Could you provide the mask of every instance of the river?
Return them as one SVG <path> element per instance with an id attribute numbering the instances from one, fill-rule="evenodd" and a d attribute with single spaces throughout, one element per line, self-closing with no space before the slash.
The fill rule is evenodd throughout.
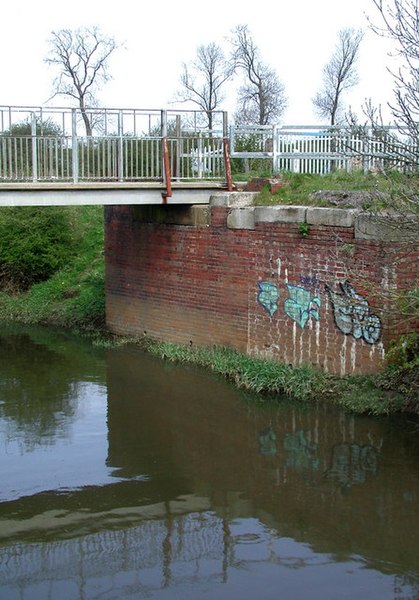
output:
<path id="1" fill-rule="evenodd" d="M 70 335 L 46 329 L 0 325 L 0 600 L 158 599 L 203 600 L 415 600 L 419 597 L 419 425 L 409 416 L 386 418 L 356 417 L 324 405 L 300 406 L 284 399 L 276 404 L 245 394 L 207 371 L 163 362 L 133 346 L 101 350 Z"/>

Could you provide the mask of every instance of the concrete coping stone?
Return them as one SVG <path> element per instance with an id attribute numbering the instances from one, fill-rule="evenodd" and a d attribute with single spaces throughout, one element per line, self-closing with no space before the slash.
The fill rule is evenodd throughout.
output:
<path id="1" fill-rule="evenodd" d="M 389 214 L 373 214 L 364 212 L 357 215 L 355 220 L 354 235 L 355 239 L 386 242 L 414 243 L 419 244 L 419 216 L 416 214 L 407 215 Z"/>
<path id="2" fill-rule="evenodd" d="M 227 217 L 227 227 L 230 229 L 246 229 L 251 230 L 255 229 L 255 207 L 237 207 L 231 209 Z"/>
<path id="3" fill-rule="evenodd" d="M 300 223 L 305 222 L 307 207 L 290 205 L 278 205 L 274 206 L 259 206 L 255 208 L 255 223 Z"/>
<path id="4" fill-rule="evenodd" d="M 252 206 L 254 198 L 258 195 L 258 192 L 222 192 L 218 193 L 215 193 L 210 196 L 210 207 L 247 207 Z"/>
<path id="5" fill-rule="evenodd" d="M 322 207 L 307 207 L 306 220 L 307 224 L 314 225 L 320 225 L 342 227 L 353 227 L 355 222 L 355 218 L 359 211 L 355 209 L 349 209 Z"/>
<path id="6" fill-rule="evenodd" d="M 231 229 L 254 229 L 257 223 L 304 223 L 315 226 L 326 226 L 348 228 L 354 227 L 354 239 L 388 242 L 414 242 L 418 240 L 419 222 L 419 217 L 415 214 L 405 216 L 393 214 L 372 214 L 356 208 L 348 209 L 332 207 L 317 207 L 294 205 L 253 206 L 254 197 L 258 194 L 246 192 L 224 192 L 211 195 L 210 206 L 226 207 L 230 209 L 227 219 L 227 227 Z"/>

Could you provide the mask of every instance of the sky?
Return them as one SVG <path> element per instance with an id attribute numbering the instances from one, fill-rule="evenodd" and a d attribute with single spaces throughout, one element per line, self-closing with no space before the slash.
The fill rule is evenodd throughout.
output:
<path id="1" fill-rule="evenodd" d="M 361 105 L 368 98 L 385 108 L 392 95 L 392 79 L 387 70 L 392 64 L 387 41 L 374 34 L 368 27 L 366 13 L 377 17 L 371 0 L 290 0 L 286 2 L 262 2 L 243 0 L 212 0 L 205 2 L 189 0 L 160 0 L 153 2 L 122 0 L 72 0 L 66 3 L 55 0 L 23 0 L 8 2 L 1 7 L 2 23 L 0 41 L 1 88 L 0 105 L 29 106 L 66 105 L 59 97 L 50 102 L 54 69 L 43 61 L 49 49 L 47 42 L 52 30 L 97 25 L 104 34 L 116 38 L 124 46 L 112 55 L 109 66 L 113 78 L 98 94 L 100 107 L 158 109 L 178 106 L 174 101 L 178 90 L 182 63 L 193 60 L 199 45 L 215 42 L 226 48 L 232 29 L 241 23 L 247 25 L 260 52 L 262 60 L 275 70 L 284 85 L 289 105 L 282 119 L 282 125 L 309 125 L 321 122 L 313 110 L 312 99 L 321 86 L 322 68 L 332 55 L 339 30 L 345 27 L 361 28 L 366 32 L 361 46 L 358 66 L 359 84 L 344 97 L 345 104 L 361 115 Z M 235 91 L 239 83 L 238 79 L 229 86 L 227 98 L 220 108 L 233 112 L 235 107 Z"/>

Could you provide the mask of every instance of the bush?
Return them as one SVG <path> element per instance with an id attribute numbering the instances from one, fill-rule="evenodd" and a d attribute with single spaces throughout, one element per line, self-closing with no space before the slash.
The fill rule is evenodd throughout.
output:
<path id="1" fill-rule="evenodd" d="M 72 209 L 61 207 L 9 207 L 0 209 L 0 287 L 6 289 L 27 290 L 32 284 L 47 280 L 50 276 L 66 264 L 74 253 L 76 241 L 72 224 Z"/>
<path id="2" fill-rule="evenodd" d="M 389 389 L 396 389 L 403 394 L 405 403 L 405 410 L 409 410 L 417 413 L 419 412 L 419 334 L 413 332 L 407 335 L 402 336 L 395 342 L 392 345 L 387 355 L 388 366 L 382 375 L 382 387 Z"/>

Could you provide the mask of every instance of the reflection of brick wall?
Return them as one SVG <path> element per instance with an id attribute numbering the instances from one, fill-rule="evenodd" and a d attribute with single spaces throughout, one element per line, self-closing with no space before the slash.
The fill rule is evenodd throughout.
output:
<path id="1" fill-rule="evenodd" d="M 403 287 L 408 288 L 418 275 L 418 255 L 398 263 L 399 245 L 393 236 L 353 210 L 295 207 L 262 207 L 242 206 L 242 195 L 233 193 L 213 197 L 210 207 L 106 207 L 107 323 L 116 333 L 145 335 L 178 343 L 205 345 L 230 345 L 256 356 L 270 357 L 295 365 L 307 363 L 338 373 L 371 372 L 380 366 L 390 339 L 400 331 L 399 314 L 389 311 L 389 294 Z"/>

